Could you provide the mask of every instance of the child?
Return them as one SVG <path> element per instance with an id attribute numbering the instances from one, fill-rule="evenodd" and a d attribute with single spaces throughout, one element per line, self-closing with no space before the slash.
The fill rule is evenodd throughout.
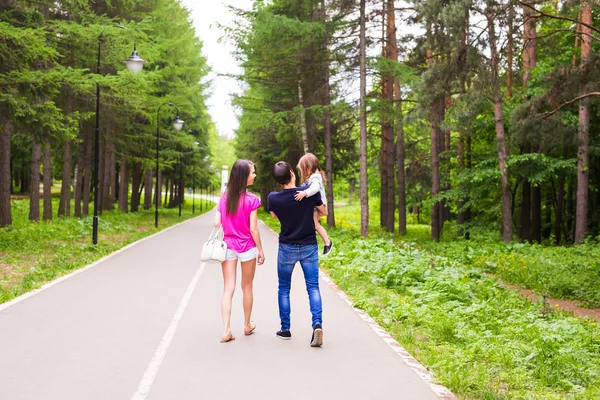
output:
<path id="1" fill-rule="evenodd" d="M 303 183 L 302 186 L 309 186 L 308 188 L 302 191 L 298 191 L 295 196 L 295 200 L 300 201 L 305 197 L 309 197 L 317 194 L 321 196 L 322 201 L 325 206 L 327 206 L 327 201 L 324 189 L 324 184 L 325 178 L 317 158 L 313 153 L 308 153 L 299 159 L 297 167 L 300 173 L 300 178 Z M 323 254 L 325 256 L 329 254 L 333 247 L 333 243 L 329 238 L 326 231 L 319 222 L 319 214 L 316 210 L 314 213 L 314 220 L 315 228 L 325 243 Z"/>

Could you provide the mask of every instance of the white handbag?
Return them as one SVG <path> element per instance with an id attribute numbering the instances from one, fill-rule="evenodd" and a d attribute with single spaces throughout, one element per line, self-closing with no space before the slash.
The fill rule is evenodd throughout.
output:
<path id="1" fill-rule="evenodd" d="M 222 228 L 214 228 L 209 237 L 206 243 L 203 244 L 200 260 L 206 262 L 223 262 L 226 258 L 227 246 L 223 239 L 224 233 Z"/>

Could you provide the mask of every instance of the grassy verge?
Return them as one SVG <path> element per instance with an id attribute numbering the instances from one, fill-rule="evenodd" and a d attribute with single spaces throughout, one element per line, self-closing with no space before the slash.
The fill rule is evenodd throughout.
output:
<path id="1" fill-rule="evenodd" d="M 565 313 L 546 309 L 542 304 L 534 304 L 498 284 L 485 274 L 482 267 L 452 253 L 444 256 L 446 243 L 426 243 L 426 227 L 411 226 L 412 238 L 400 240 L 373 229 L 372 239 L 361 238 L 354 222 L 358 216 L 349 208 L 335 210 L 341 228 L 328 230 L 336 246 L 333 254 L 321 261 L 322 266 L 345 292 L 349 294 L 356 306 L 364 309 L 383 326 L 424 365 L 434 373 L 436 379 L 463 399 L 600 399 L 600 329 L 594 321 L 575 318 Z M 268 225 L 278 227 L 277 222 L 261 214 Z M 479 243 L 473 241 L 470 252 L 477 252 Z"/>
<path id="2" fill-rule="evenodd" d="M 520 243 L 507 244 L 501 241 L 499 235 L 495 232 L 484 231 L 474 232 L 471 240 L 467 241 L 456 234 L 454 225 L 450 223 L 446 226 L 444 236 L 439 243 L 431 242 L 429 225 L 409 225 L 407 234 L 402 240 L 413 242 L 420 248 L 436 255 L 450 258 L 463 264 L 475 267 L 481 271 L 499 276 L 503 281 L 514 284 L 552 298 L 576 300 L 581 306 L 592 308 L 600 307 L 600 245 L 594 240 L 576 247 L 559 247 Z M 360 211 L 358 205 L 336 208 L 336 219 L 339 227 L 358 231 L 360 226 Z M 381 229 L 375 225 L 379 219 L 372 218 L 370 229 L 376 235 L 382 235 Z"/>
<path id="3" fill-rule="evenodd" d="M 159 229 L 154 228 L 154 210 L 142 210 L 137 213 L 125 213 L 117 211 L 105 212 L 100 216 L 98 246 L 93 246 L 91 236 L 93 218 L 57 218 L 51 221 L 34 223 L 28 221 L 29 200 L 13 201 L 13 225 L 0 230 L 0 303 L 8 301 L 22 294 L 39 287 L 45 283 L 91 263 L 131 243 L 192 217 L 192 204 L 189 200 L 182 210 L 182 217 L 178 217 L 178 209 L 159 209 Z M 200 214 L 200 208 L 197 200 L 195 217 Z M 207 211 L 206 202 L 203 202 L 203 212 Z M 208 202 L 209 210 L 213 207 L 214 203 Z M 57 210 L 57 202 L 53 207 Z"/>

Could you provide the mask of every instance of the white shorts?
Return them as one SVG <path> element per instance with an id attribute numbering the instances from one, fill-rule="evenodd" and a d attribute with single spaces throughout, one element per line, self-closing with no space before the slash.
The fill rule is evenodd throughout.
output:
<path id="1" fill-rule="evenodd" d="M 233 250 L 229 249 L 227 249 L 226 256 L 226 260 L 238 260 L 238 259 L 242 262 L 251 261 L 249 260 L 256 259 L 258 256 L 258 252 L 256 247 L 242 253 L 239 253 Z"/>

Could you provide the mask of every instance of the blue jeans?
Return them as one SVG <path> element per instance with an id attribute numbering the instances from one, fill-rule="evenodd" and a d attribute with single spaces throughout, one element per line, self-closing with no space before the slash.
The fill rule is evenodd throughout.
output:
<path id="1" fill-rule="evenodd" d="M 299 262 L 303 271 L 312 315 L 312 326 L 322 323 L 322 302 L 319 287 L 318 250 L 318 245 L 284 244 L 280 243 L 278 254 L 278 279 L 279 283 L 278 294 L 278 300 L 281 325 L 281 330 L 285 331 L 290 329 L 290 311 L 291 313 L 290 299 L 291 281 L 292 273 L 296 263 Z"/>

